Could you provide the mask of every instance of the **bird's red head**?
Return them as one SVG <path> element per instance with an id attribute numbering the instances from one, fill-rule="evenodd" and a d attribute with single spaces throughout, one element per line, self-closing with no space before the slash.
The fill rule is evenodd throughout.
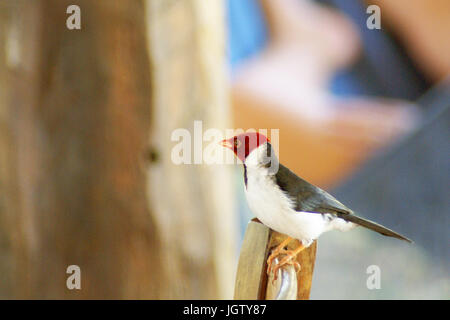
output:
<path id="1" fill-rule="evenodd" d="M 221 145 L 232 150 L 239 159 L 244 162 L 247 157 L 253 150 L 257 148 L 261 145 L 265 143 L 271 141 L 265 136 L 257 132 L 251 132 L 247 133 L 240 134 L 229 139 L 224 139 L 226 140 L 221 141 Z"/>

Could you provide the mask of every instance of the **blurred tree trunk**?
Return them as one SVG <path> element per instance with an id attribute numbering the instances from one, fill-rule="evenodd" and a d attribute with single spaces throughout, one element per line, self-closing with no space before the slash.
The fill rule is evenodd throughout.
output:
<path id="1" fill-rule="evenodd" d="M 237 225 L 230 169 L 215 165 L 176 165 L 170 160 L 171 149 L 177 142 L 171 141 L 171 133 L 178 128 L 185 128 L 190 131 L 192 140 L 192 161 L 194 152 L 194 144 L 198 144 L 193 128 L 195 120 L 200 120 L 203 131 L 212 128 L 223 129 L 230 128 L 230 120 L 226 73 L 225 38 L 225 3 L 221 0 L 208 1 L 200 0 L 148 0 L 149 44 L 154 82 L 154 97 L 152 131 L 152 145 L 160 156 L 158 163 L 151 167 L 149 183 L 157 220 L 162 232 L 164 263 L 170 273 L 180 278 L 179 286 L 172 286 L 171 297 L 215 298 L 232 298 L 237 260 L 237 250 L 235 242 Z M 206 140 L 202 146 L 208 146 Z"/>
<path id="2" fill-rule="evenodd" d="M 207 298 L 220 296 L 219 273 L 221 260 L 213 230 L 216 206 L 204 202 L 205 196 L 192 199 L 202 209 L 194 213 L 197 207 L 173 207 L 169 219 L 162 228 L 160 208 L 150 196 L 154 191 L 148 189 L 157 186 L 162 193 L 170 194 L 173 204 L 180 190 L 170 190 L 171 186 L 148 174 L 151 169 L 146 157 L 152 124 L 172 120 L 168 113 L 164 119 L 151 119 L 159 105 L 152 106 L 152 87 L 158 91 L 158 85 L 152 83 L 151 69 L 147 44 L 148 23 L 146 14 L 151 14 L 154 8 L 143 0 L 123 1 L 57 0 L 23 1 L 2 1 L 0 25 L 0 86 L 0 244 L 0 285 L 0 298 Z M 81 9 L 81 30 L 67 30 L 66 25 L 66 7 L 76 3 Z M 81 269 L 81 290 L 68 290 L 66 285 L 68 265 L 78 265 Z M 204 231 L 204 235 L 182 233 L 186 231 Z M 205 175 L 199 182 L 208 181 L 215 177 Z M 199 179 L 192 175 L 187 185 Z M 199 105 L 206 109 L 212 100 Z M 180 235 L 163 235 L 169 230 Z M 178 240 L 170 246 L 166 239 Z M 200 90 L 211 92 L 211 86 Z"/>

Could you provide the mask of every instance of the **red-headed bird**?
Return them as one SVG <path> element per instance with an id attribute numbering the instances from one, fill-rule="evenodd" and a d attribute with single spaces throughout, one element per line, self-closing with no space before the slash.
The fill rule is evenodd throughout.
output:
<path id="1" fill-rule="evenodd" d="M 267 261 L 269 273 L 271 271 L 273 259 L 281 254 L 285 255 L 274 268 L 275 277 L 279 268 L 286 264 L 293 264 L 299 268 L 295 258 L 299 252 L 311 245 L 313 241 L 326 231 L 335 230 L 347 231 L 359 225 L 384 235 L 412 242 L 408 238 L 381 225 L 357 216 L 348 208 L 325 191 L 305 181 L 279 162 L 267 137 L 257 132 L 251 132 L 238 135 L 222 141 L 222 146 L 231 149 L 244 165 L 244 173 L 245 193 L 248 204 L 253 214 L 264 224 L 275 231 L 285 234 L 289 237 L 273 250 Z M 293 239 L 300 240 L 301 244 L 296 250 L 285 250 L 284 248 Z"/>

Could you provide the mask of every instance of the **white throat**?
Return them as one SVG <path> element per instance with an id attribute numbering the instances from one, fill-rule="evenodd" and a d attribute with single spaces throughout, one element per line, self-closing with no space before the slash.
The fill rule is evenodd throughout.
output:
<path id="1" fill-rule="evenodd" d="M 249 170 L 257 168 L 261 170 L 266 174 L 270 174 L 271 175 L 276 174 L 278 170 L 279 164 L 278 160 L 272 150 L 268 150 L 268 143 L 264 143 L 250 152 L 250 154 L 245 158 L 244 164 Z"/>

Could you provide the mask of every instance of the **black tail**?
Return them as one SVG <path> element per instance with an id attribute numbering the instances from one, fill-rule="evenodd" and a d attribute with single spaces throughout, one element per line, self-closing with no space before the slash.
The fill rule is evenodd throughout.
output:
<path id="1" fill-rule="evenodd" d="M 377 232 L 383 235 L 407 241 L 411 243 L 413 241 L 409 239 L 404 236 L 389 229 L 381 225 L 376 223 L 369 220 L 364 219 L 352 214 L 337 214 L 339 218 L 342 218 L 343 220 L 351 222 L 369 229 Z"/>

